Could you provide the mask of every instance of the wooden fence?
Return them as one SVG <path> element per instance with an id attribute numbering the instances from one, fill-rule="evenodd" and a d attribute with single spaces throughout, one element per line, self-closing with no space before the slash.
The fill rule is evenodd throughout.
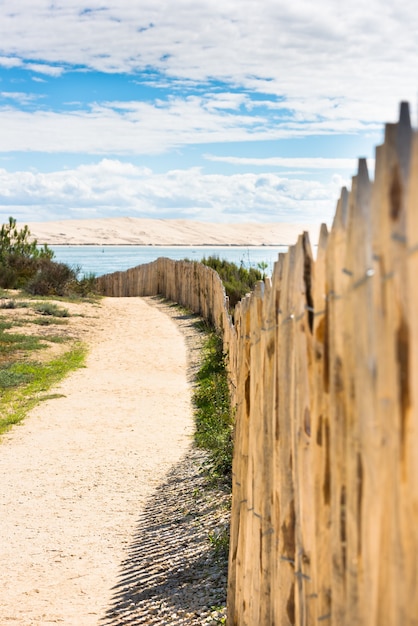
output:
<path id="1" fill-rule="evenodd" d="M 343 188 L 330 233 L 323 225 L 314 261 L 307 233 L 286 254 L 280 255 L 272 276 L 236 306 L 234 328 L 225 312 L 221 313 L 224 297 L 222 290 L 195 282 L 195 269 L 180 265 L 178 271 L 158 265 L 159 284 L 148 291 L 191 305 L 178 297 L 178 290 L 188 291 L 195 304 L 190 307 L 211 318 L 225 333 L 237 409 L 233 471 L 233 493 L 228 591 L 228 625 L 273 626 L 328 624 L 335 626 L 418 626 L 418 332 L 418 274 L 418 135 L 411 130 L 408 105 L 402 104 L 399 124 L 387 124 L 384 145 L 377 147 L 374 183 L 370 181 L 365 161 L 361 160 L 350 192 Z M 132 276 L 128 281 L 103 279 L 104 291 L 110 295 L 141 295 L 149 289 Z M 211 276 L 209 284 L 218 285 L 216 278 Z"/>
<path id="2" fill-rule="evenodd" d="M 117 272 L 98 277 L 98 285 L 100 292 L 107 296 L 120 297 L 155 295 L 161 295 L 186 307 L 209 321 L 223 335 L 224 349 L 227 354 L 235 352 L 236 335 L 229 312 L 228 301 L 222 281 L 216 271 L 198 262 L 176 261 L 166 258 L 159 258 L 155 261 L 135 267 L 123 272 Z M 231 370 L 231 381 L 234 381 L 234 374 Z"/>

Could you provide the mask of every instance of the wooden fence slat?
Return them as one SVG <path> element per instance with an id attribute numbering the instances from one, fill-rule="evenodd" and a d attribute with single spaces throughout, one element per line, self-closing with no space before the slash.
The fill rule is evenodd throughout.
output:
<path id="1" fill-rule="evenodd" d="M 329 598 L 324 599 L 324 604 L 330 606 L 318 617 L 326 621 L 328 615 L 332 626 L 338 626 L 345 623 L 346 567 L 346 468 L 345 463 L 346 411 L 344 389 L 344 370 L 346 366 L 344 359 L 345 339 L 342 330 L 345 302 L 343 296 L 348 277 L 344 271 L 347 241 L 347 226 L 349 214 L 348 191 L 343 188 L 339 199 L 332 229 L 329 236 L 326 258 L 326 285 L 327 331 L 325 343 L 325 358 L 328 364 L 324 384 L 329 396 L 329 418 L 324 420 L 321 431 L 321 443 L 325 457 L 325 467 L 322 490 L 325 504 L 329 505 L 331 521 L 330 534 L 331 541 L 328 555 L 331 571 L 332 585 Z"/>
<path id="2" fill-rule="evenodd" d="M 347 322 L 350 326 L 347 342 L 346 359 L 351 357 L 346 370 L 346 403 L 351 409 L 348 413 L 346 451 L 347 480 L 346 485 L 347 492 L 346 509 L 347 531 L 347 591 L 345 612 L 355 624 L 362 623 L 367 619 L 373 624 L 373 589 L 371 585 L 366 598 L 363 594 L 371 581 L 370 572 L 376 558 L 377 550 L 372 541 L 365 547 L 363 538 L 365 527 L 378 522 L 377 507 L 374 496 L 379 497 L 375 482 L 376 442 L 374 424 L 375 392 L 374 387 L 375 365 L 374 342 L 374 325 L 370 315 L 373 296 L 370 270 L 372 261 L 370 238 L 370 184 L 365 160 L 360 160 L 358 175 L 354 178 L 350 198 L 350 204 L 346 266 L 350 273 L 345 305 Z M 372 556 L 367 553 L 367 548 L 372 549 Z"/>
<path id="3" fill-rule="evenodd" d="M 313 442 L 315 450 L 315 535 L 317 542 L 315 546 L 316 554 L 316 589 L 312 598 L 312 604 L 315 600 L 316 611 L 314 615 L 315 621 L 331 613 L 331 560 L 330 556 L 331 536 L 331 507 L 329 491 L 326 487 L 330 469 L 329 440 L 329 369 L 328 330 L 327 281 L 326 252 L 328 248 L 329 233 L 325 225 L 322 225 L 318 245 L 317 260 L 315 266 L 314 297 L 314 367 L 313 413 L 315 417 L 316 428 L 312 432 Z"/>
<path id="4" fill-rule="evenodd" d="M 260 350 L 263 361 L 263 378 L 261 386 L 262 396 L 261 409 L 263 417 L 263 429 L 261 445 L 261 452 L 265 459 L 262 475 L 263 492 L 265 496 L 260 496 L 260 512 L 262 517 L 261 532 L 261 590 L 259 623 L 272 623 L 272 583 L 271 574 L 274 566 L 275 546 L 275 533 L 272 525 L 273 515 L 274 465 L 273 447 L 275 418 L 275 403 L 276 351 L 276 323 L 275 296 L 271 280 L 267 278 L 264 293 L 264 304 Z"/>
<path id="5" fill-rule="evenodd" d="M 292 420 L 294 404 L 294 375 L 295 371 L 294 358 L 294 312 L 293 308 L 294 270 L 296 259 L 296 247 L 292 245 L 284 259 L 282 279 L 280 288 L 278 348 L 277 352 L 278 418 L 276 434 L 277 456 L 277 472 L 275 476 L 277 484 L 275 491 L 276 532 L 278 533 L 278 553 L 276 565 L 277 569 L 273 610 L 273 623 L 281 623 L 285 626 L 289 626 L 295 622 L 296 609 L 295 602 L 295 499 L 293 485 L 293 461 L 294 457 L 293 442 L 293 425 Z"/>
<path id="6" fill-rule="evenodd" d="M 402 509 L 403 513 L 402 524 L 403 553 L 409 556 L 404 568 L 402 580 L 404 587 L 405 599 L 405 624 L 412 626 L 418 625 L 418 561 L 416 557 L 418 552 L 418 398 L 418 291 L 416 284 L 418 273 L 418 133 L 414 132 L 411 149 L 411 158 L 406 206 L 407 238 L 407 284 L 406 289 L 409 297 L 407 310 L 409 333 L 409 373 L 410 403 L 408 421 L 405 426 L 404 463 L 402 478 Z"/>
<path id="7" fill-rule="evenodd" d="M 309 617 L 304 597 L 312 592 L 312 583 L 311 568 L 312 550 L 311 537 L 309 531 L 313 505 L 313 475 L 311 469 L 311 406 L 309 382 L 309 371 L 311 359 L 311 332 L 310 323 L 311 313 L 306 306 L 311 306 L 310 295 L 312 272 L 312 257 L 307 233 L 299 237 L 295 250 L 295 264 L 293 273 L 295 282 L 291 307 L 293 319 L 289 323 L 292 327 L 294 359 L 294 369 L 292 381 L 293 387 L 290 421 L 292 426 L 291 432 L 292 442 L 292 488 L 294 496 L 295 530 L 294 580 L 295 584 L 295 618 L 297 623 L 306 624 Z"/>
<path id="8" fill-rule="evenodd" d="M 378 335 L 377 348 L 377 409 L 381 432 L 381 460 L 382 520 L 380 542 L 380 557 L 385 566 L 379 568 L 378 611 L 377 624 L 405 623 L 403 619 L 402 563 L 404 557 L 400 540 L 401 525 L 400 512 L 401 454 L 402 406 L 400 402 L 402 394 L 404 359 L 403 355 L 406 330 L 404 304 L 401 294 L 405 277 L 405 232 L 402 172 L 400 167 L 398 149 L 398 125 L 391 124 L 386 126 L 385 143 L 377 152 L 374 212 L 373 249 L 377 282 L 381 286 L 376 298 L 374 310 L 376 327 Z"/>
<path id="9" fill-rule="evenodd" d="M 238 361 L 237 376 L 237 395 L 240 399 L 237 406 L 234 446 L 235 451 L 233 463 L 233 490 L 232 507 L 235 513 L 232 517 L 231 528 L 231 543 L 230 547 L 228 603 L 228 620 L 230 624 L 242 624 L 241 615 L 246 609 L 243 591 L 244 587 L 245 543 L 248 519 L 246 512 L 250 507 L 249 500 L 251 496 L 249 492 L 250 484 L 248 480 L 249 450 L 250 385 L 250 343 L 247 339 L 250 335 L 249 297 L 240 302 L 240 309 L 236 311 L 237 319 L 237 332 L 240 349 L 237 356 Z"/>

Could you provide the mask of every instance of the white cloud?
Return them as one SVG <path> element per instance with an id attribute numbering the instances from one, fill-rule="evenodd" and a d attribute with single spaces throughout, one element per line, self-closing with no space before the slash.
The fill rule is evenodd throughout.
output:
<path id="1" fill-rule="evenodd" d="M 80 211 L 91 216 L 134 216 L 164 218 L 173 217 L 184 217 L 207 221 L 330 221 L 335 209 L 336 202 L 343 179 L 339 177 L 331 177 L 326 185 L 313 180 L 298 180 L 270 173 L 225 175 L 219 174 L 206 175 L 198 168 L 183 170 L 171 170 L 162 174 L 155 173 L 149 169 L 112 159 L 104 159 L 94 164 L 82 165 L 76 168 L 48 173 L 34 172 L 10 172 L 0 168 L 0 218 L 4 220 L 11 214 L 20 220 L 40 220 L 79 217 Z"/>
<path id="2" fill-rule="evenodd" d="M 21 59 L 11 56 L 10 57 L 6 56 L 0 56 L 0 67 L 11 68 L 13 68 L 18 67 L 22 65 L 22 63 Z"/>
<path id="3" fill-rule="evenodd" d="M 218 109 L 225 110 L 235 110 L 240 109 L 241 105 L 245 104 L 247 109 L 251 102 L 249 97 L 244 94 L 236 93 L 221 93 L 219 94 L 213 94 L 208 102 L 206 106 L 208 110 L 214 110 Z"/>
<path id="4" fill-rule="evenodd" d="M 365 126 L 362 122 L 344 119 L 325 121 L 314 119 L 301 125 L 290 119 L 279 122 L 261 113 L 257 115 L 231 110 L 232 105 L 238 101 L 220 97 L 214 99 L 209 95 L 205 97 L 191 96 L 170 98 L 166 101 L 158 101 L 154 103 L 117 101 L 91 105 L 89 110 L 76 109 L 66 112 L 56 112 L 42 109 L 32 112 L 23 111 L 9 106 L 0 110 L 0 124 L 2 128 L 1 151 L 18 151 L 73 152 L 99 154 L 160 154 L 168 150 L 185 145 L 219 142 L 266 141 L 319 134 L 350 133 L 358 132 L 366 128 L 370 131 L 381 128 L 378 124 Z"/>
<path id="5" fill-rule="evenodd" d="M 40 0 L 34 4 L 31 0 L 15 0 L 12 11 L 0 10 L 0 54 L 10 63 L 17 63 L 16 59 L 41 60 L 58 73 L 57 64 L 84 66 L 106 72 L 129 72 L 153 68 L 172 78 L 199 81 L 215 78 L 233 85 L 286 97 L 302 114 L 304 106 L 297 103 L 302 99 L 310 112 L 325 116 L 332 113 L 322 98 L 338 98 L 339 117 L 370 120 L 369 111 L 373 111 L 372 119 L 382 122 L 390 116 L 400 99 L 415 100 L 416 87 L 412 78 L 417 75 L 418 63 L 416 44 L 418 33 L 418 14 L 414 0 L 404 0 L 400 8 L 385 0 L 353 1 L 346 5 L 327 0 L 314 4 L 299 0 L 263 0 L 262 4 L 247 0 L 225 0 L 221 4 L 214 0 L 170 0 L 112 0 L 104 4 L 91 2 L 87 11 L 82 0 L 68 0 L 63 4 Z"/>
<path id="6" fill-rule="evenodd" d="M 234 165 L 251 165 L 259 167 L 264 167 L 302 169 L 315 169 L 348 170 L 354 172 L 358 164 L 358 159 L 342 158 L 304 157 L 268 157 L 264 158 L 248 157 L 220 156 L 207 154 L 203 156 L 210 161 L 228 163 Z M 370 159 L 368 163 L 369 167 L 374 169 L 374 160 Z"/>
<path id="7" fill-rule="evenodd" d="M 63 67 L 47 65 L 48 64 L 32 63 L 25 63 L 24 68 L 37 73 L 44 74 L 49 76 L 56 77 L 61 76 L 64 71 Z"/>
<path id="8" fill-rule="evenodd" d="M 22 105 L 27 104 L 39 98 L 40 97 L 36 95 L 23 92 L 10 92 L 4 91 L 0 93 L 0 97 L 4 99 L 13 101 L 17 102 Z"/>

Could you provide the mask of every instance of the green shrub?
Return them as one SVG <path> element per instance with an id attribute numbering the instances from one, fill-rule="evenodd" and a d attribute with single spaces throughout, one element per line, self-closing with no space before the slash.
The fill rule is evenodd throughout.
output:
<path id="1" fill-rule="evenodd" d="M 54 254 L 46 245 L 39 247 L 37 243 L 36 239 L 31 239 L 31 235 L 29 229 L 26 225 L 19 230 L 13 217 L 9 217 L 8 223 L 2 225 L 0 229 L 0 286 L 7 289 L 24 287 L 36 274 L 42 262 L 47 261 L 51 262 Z"/>
<path id="2" fill-rule="evenodd" d="M 252 291 L 257 281 L 264 280 L 265 274 L 257 268 L 245 268 L 243 264 L 239 266 L 232 262 L 226 260 L 222 260 L 217 256 L 210 256 L 207 258 L 203 258 L 201 262 L 205 265 L 215 270 L 219 275 L 223 283 L 227 295 L 229 299 L 229 305 L 232 310 L 235 306 L 247 293 Z M 263 268 L 265 264 L 260 264 Z"/>
<path id="3" fill-rule="evenodd" d="M 38 268 L 35 274 L 27 283 L 24 290 L 33 295 L 37 295 L 44 296 L 48 295 L 63 296 L 68 294 L 73 288 L 77 281 L 77 277 L 75 271 L 66 264 L 54 262 L 49 259 L 44 259 L 39 263 Z"/>
<path id="4" fill-rule="evenodd" d="M 83 297 L 87 297 L 98 293 L 97 284 L 97 278 L 94 273 L 90 273 L 80 278 L 78 278 L 74 286 L 73 285 L 75 295 Z M 77 276 L 81 270 L 76 269 Z"/>
<path id="5" fill-rule="evenodd" d="M 42 295 L 63 296 L 74 295 L 81 296 L 92 295 L 96 293 L 96 278 L 92 275 L 78 279 L 80 268 L 72 268 L 64 263 L 58 263 L 53 260 L 54 252 L 46 245 L 40 247 L 35 239 L 31 238 L 31 234 L 26 224 L 22 229 L 18 229 L 14 218 L 10 217 L 8 223 L 1 226 L 0 231 L 0 288 L 7 289 L 23 289 L 33 295 Z"/>

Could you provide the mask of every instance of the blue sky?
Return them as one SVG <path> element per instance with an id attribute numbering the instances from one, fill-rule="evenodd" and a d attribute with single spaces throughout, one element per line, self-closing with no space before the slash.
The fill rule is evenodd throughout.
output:
<path id="1" fill-rule="evenodd" d="M 20 221 L 120 217 L 180 218 L 219 222 L 331 222 L 341 185 L 349 185 L 359 157 L 367 157 L 372 176 L 375 145 L 382 142 L 385 122 L 397 121 L 400 100 L 410 101 L 414 126 L 418 89 L 418 13 L 412 0 L 397 3 L 380 0 L 341 2 L 322 0 L 316 3 L 301 0 L 93 0 L 0 0 L 0 220 L 12 215 Z"/>

